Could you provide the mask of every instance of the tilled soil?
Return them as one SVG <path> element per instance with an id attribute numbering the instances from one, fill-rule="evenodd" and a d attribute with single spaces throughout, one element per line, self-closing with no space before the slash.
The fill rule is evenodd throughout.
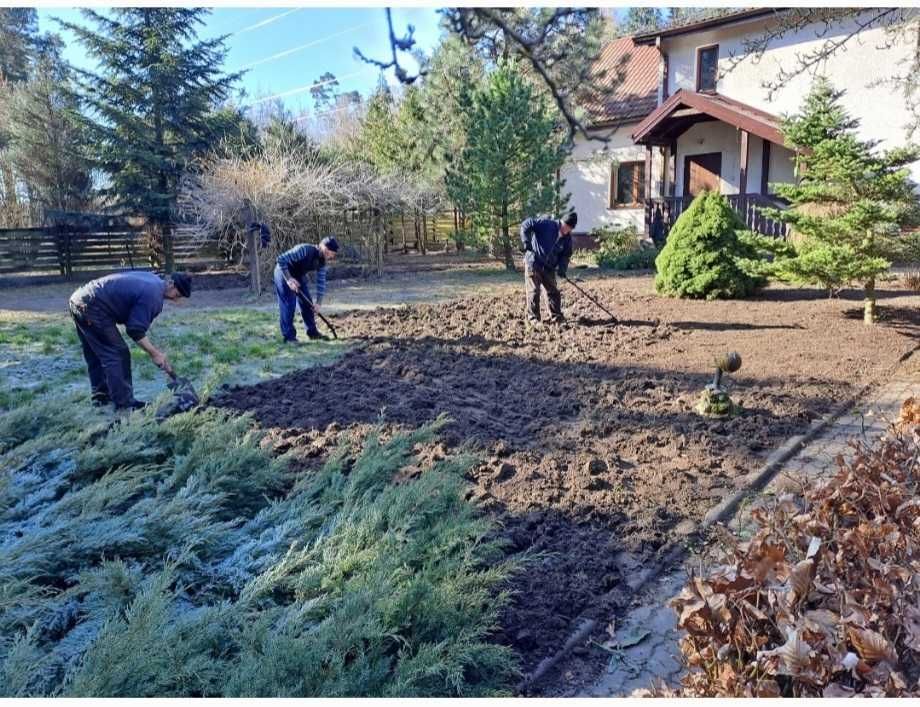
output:
<path id="1" fill-rule="evenodd" d="M 336 317 L 336 329 L 359 344 L 331 367 L 303 371 L 250 387 L 228 390 L 216 398 L 216 404 L 250 413 L 307 456 L 324 455 L 341 433 L 378 422 L 394 427 L 415 427 L 446 413 L 451 419 L 432 458 L 464 447 L 478 451 L 482 462 L 470 471 L 471 495 L 498 520 L 511 550 L 530 559 L 514 583 L 515 598 L 503 617 L 498 639 L 519 651 L 526 672 L 557 650 L 581 617 L 608 618 L 627 598 L 635 570 L 667 543 L 687 535 L 708 510 L 736 488 L 741 477 L 757 468 L 773 448 L 867 384 L 882 379 L 913 345 L 920 326 L 919 299 L 905 291 L 884 292 L 880 304 L 887 319 L 874 328 L 862 325 L 858 299 L 828 299 L 814 290 L 770 289 L 752 301 L 691 302 L 653 296 L 650 277 L 630 277 L 583 282 L 584 288 L 620 315 L 621 323 L 614 327 L 590 304 L 564 288 L 568 324 L 532 331 L 523 326 L 523 289 L 509 287 L 499 296 L 473 297 L 446 304 L 373 311 Z M 726 420 L 702 418 L 692 410 L 704 385 L 711 380 L 715 355 L 736 349 L 745 363 L 731 379 L 734 400 L 745 408 L 742 415 Z"/>

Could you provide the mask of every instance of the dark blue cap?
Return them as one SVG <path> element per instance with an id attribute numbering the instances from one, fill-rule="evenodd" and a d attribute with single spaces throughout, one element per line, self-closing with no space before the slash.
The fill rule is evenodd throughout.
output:
<path id="1" fill-rule="evenodd" d="M 324 246 L 330 250 L 337 253 L 339 249 L 339 244 L 334 236 L 328 236 L 323 238 L 320 244 Z"/>

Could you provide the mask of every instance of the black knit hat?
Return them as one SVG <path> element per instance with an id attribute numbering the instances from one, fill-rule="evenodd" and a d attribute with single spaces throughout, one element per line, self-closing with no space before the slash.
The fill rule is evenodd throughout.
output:
<path id="1" fill-rule="evenodd" d="M 573 228 L 577 225 L 578 217 L 576 212 L 570 212 L 565 218 L 563 222 L 571 228 Z"/>
<path id="2" fill-rule="evenodd" d="M 330 250 L 337 253 L 339 249 L 339 244 L 334 236 L 328 236 L 323 238 L 320 244 L 326 247 Z"/>
<path id="3" fill-rule="evenodd" d="M 186 273 L 182 272 L 175 272 L 170 275 L 173 284 L 181 296 L 188 298 L 190 297 L 192 288 L 190 276 Z"/>

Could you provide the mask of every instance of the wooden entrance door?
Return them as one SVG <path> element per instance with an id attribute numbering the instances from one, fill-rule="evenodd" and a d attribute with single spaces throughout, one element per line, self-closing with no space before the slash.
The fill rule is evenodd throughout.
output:
<path id="1" fill-rule="evenodd" d="M 716 152 L 685 156 L 684 181 L 684 196 L 696 197 L 702 190 L 709 190 L 717 193 L 721 192 L 721 181 L 720 177 L 722 156 L 721 152 Z"/>

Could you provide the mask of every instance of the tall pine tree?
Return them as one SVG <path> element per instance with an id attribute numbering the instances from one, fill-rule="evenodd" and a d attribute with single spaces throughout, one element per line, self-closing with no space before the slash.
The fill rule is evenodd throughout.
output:
<path id="1" fill-rule="evenodd" d="M 26 186 L 31 209 L 76 211 L 85 209 L 92 198 L 92 179 L 87 155 L 88 135 L 78 112 L 79 107 L 68 87 L 71 80 L 69 68 L 61 56 L 62 42 L 54 35 L 48 35 L 37 46 L 37 54 L 31 78 L 16 89 L 10 100 L 7 126 L 11 137 L 10 156 L 17 175 Z"/>
<path id="2" fill-rule="evenodd" d="M 511 227 L 529 216 L 562 209 L 557 173 L 565 159 L 566 153 L 552 113 L 546 102 L 518 72 L 512 61 L 501 65 L 473 92 L 471 108 L 466 116 L 466 146 L 448 168 L 446 180 L 449 195 L 472 219 L 480 234 L 489 239 L 493 255 L 503 258 L 507 268 L 513 270 Z"/>
<path id="3" fill-rule="evenodd" d="M 92 114 L 88 124 L 93 136 L 95 164 L 107 175 L 109 184 L 105 191 L 118 207 L 144 215 L 162 239 L 164 266 L 168 272 L 173 268 L 171 237 L 180 177 L 193 158 L 211 147 L 210 111 L 225 98 L 238 75 L 226 75 L 220 70 L 226 53 L 223 37 L 199 41 L 196 30 L 209 11 L 201 8 L 142 8 L 113 8 L 107 16 L 91 10 L 82 10 L 85 17 L 96 25 L 97 31 L 70 23 L 61 23 L 75 34 L 98 65 L 98 72 L 80 71 L 81 97 Z"/>
<path id="4" fill-rule="evenodd" d="M 16 83 L 25 81 L 28 77 L 30 61 L 38 38 L 38 26 L 37 13 L 34 8 L 0 8 L 0 81 Z"/>
<path id="5" fill-rule="evenodd" d="M 622 24 L 623 31 L 628 34 L 635 34 L 643 32 L 651 31 L 662 28 L 665 24 L 664 14 L 660 8 L 654 7 L 629 7 Z"/>
<path id="6" fill-rule="evenodd" d="M 800 239 L 795 257 L 778 259 L 773 266 L 773 275 L 793 282 L 824 285 L 832 292 L 851 282 L 861 282 L 864 289 L 864 320 L 868 325 L 876 321 L 875 278 L 888 269 L 892 260 L 917 257 L 916 240 L 902 234 L 902 226 L 917 218 L 917 198 L 909 178 L 908 165 L 920 158 L 920 150 L 910 145 L 883 152 L 877 151 L 878 141 L 862 141 L 857 136 L 859 121 L 850 117 L 839 101 L 844 92 L 835 90 L 826 78 L 818 77 L 800 113 L 785 120 L 783 130 L 787 145 L 796 150 L 796 170 L 799 178 L 796 184 L 773 184 L 775 192 L 792 203 L 788 210 L 764 210 L 768 215 L 789 224 Z"/>

